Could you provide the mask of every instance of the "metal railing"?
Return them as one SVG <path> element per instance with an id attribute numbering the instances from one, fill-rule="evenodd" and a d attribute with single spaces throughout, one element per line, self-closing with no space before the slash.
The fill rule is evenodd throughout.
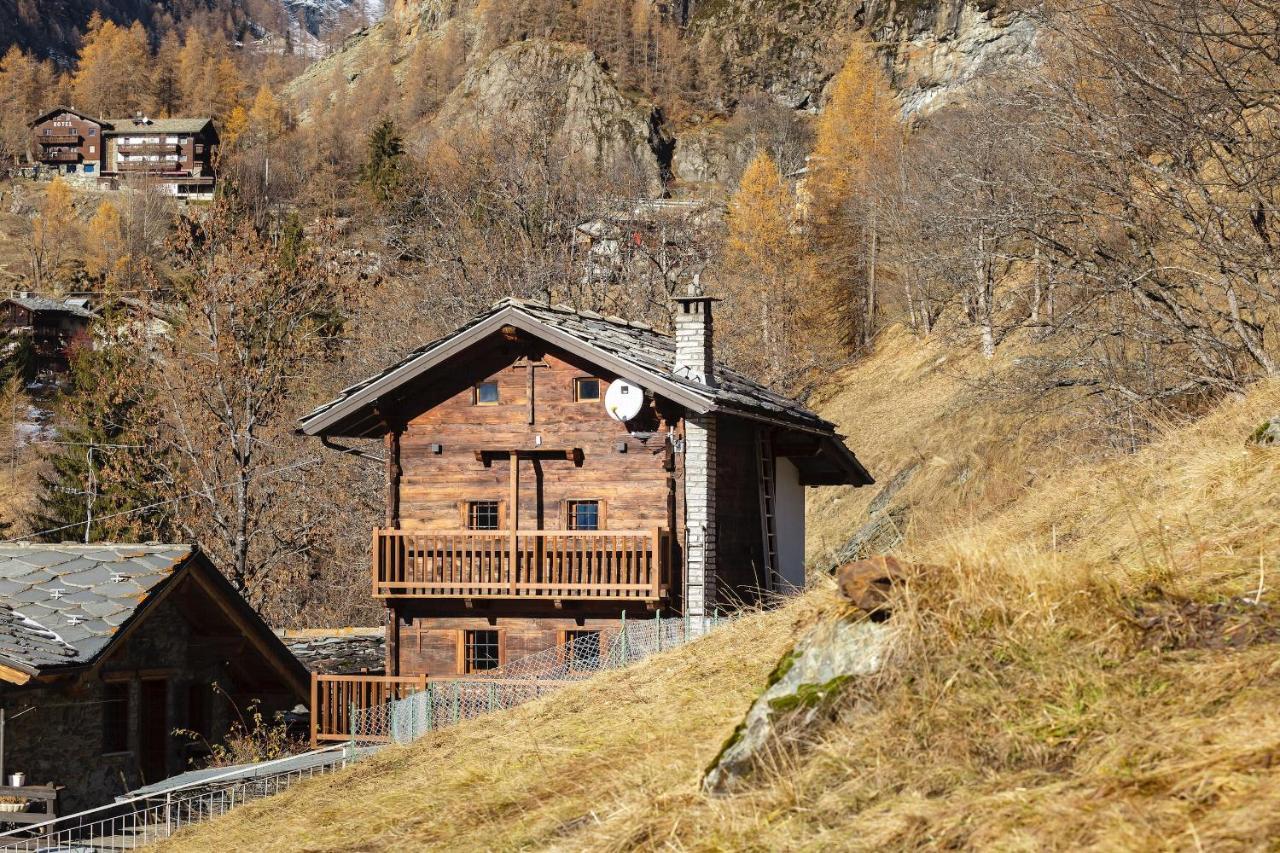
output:
<path id="1" fill-rule="evenodd" d="M 586 531 L 567 530 L 491 531 L 413 531 L 375 529 L 372 548 L 372 581 L 374 597 L 446 597 L 658 600 L 667 594 L 671 584 L 672 544 L 670 532 L 657 528 L 649 530 Z"/>
<path id="2" fill-rule="evenodd" d="M 188 784 L 141 795 L 114 803 L 52 820 L 0 833 L 0 853 L 44 853 L 49 850 L 76 853 L 134 850 L 169 837 L 183 828 L 221 815 L 240 805 L 284 790 L 295 782 L 342 768 L 359 758 L 349 744 L 255 765 L 248 777 L 245 768 L 235 768 Z"/>

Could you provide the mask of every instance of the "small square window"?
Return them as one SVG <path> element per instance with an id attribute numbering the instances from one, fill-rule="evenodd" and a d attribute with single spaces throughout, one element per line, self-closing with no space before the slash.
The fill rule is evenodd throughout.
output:
<path id="1" fill-rule="evenodd" d="M 601 381 L 596 378 L 577 378 L 575 381 L 575 401 L 599 401 L 601 398 Z"/>
<path id="2" fill-rule="evenodd" d="M 563 630 L 563 656 L 566 663 L 586 663 L 597 660 L 602 656 L 603 646 L 603 638 L 599 630 Z"/>
<path id="3" fill-rule="evenodd" d="M 600 515 L 600 508 L 599 501 L 593 500 L 573 500 L 567 502 L 567 527 L 571 530 L 593 531 L 599 529 Z"/>
<path id="4" fill-rule="evenodd" d="M 473 530 L 499 530 L 500 518 L 499 502 L 495 500 L 485 500 L 483 501 L 469 501 L 467 507 L 467 528 Z"/>
<path id="5" fill-rule="evenodd" d="M 464 632 L 464 674 L 495 669 L 501 665 L 501 639 L 499 630 L 487 629 L 485 630 L 468 630 Z"/>
<path id="6" fill-rule="evenodd" d="M 487 381 L 476 384 L 474 388 L 474 401 L 475 405 L 495 405 L 499 403 L 499 396 L 498 383 L 495 381 Z"/>

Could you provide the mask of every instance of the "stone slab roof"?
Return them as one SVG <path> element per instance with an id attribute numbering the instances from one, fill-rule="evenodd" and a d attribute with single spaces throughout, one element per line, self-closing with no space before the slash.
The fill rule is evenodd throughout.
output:
<path id="1" fill-rule="evenodd" d="M 0 544 L 0 658 L 28 671 L 92 661 L 108 644 L 116 632 L 195 550 L 190 545 L 34 544 Z"/>
<path id="2" fill-rule="evenodd" d="M 111 133 L 115 135 L 169 133 L 198 133 L 213 120 L 208 117 L 198 117 L 194 118 L 168 118 L 150 119 L 146 124 L 135 124 L 133 118 L 115 118 L 103 120 L 103 124 L 109 128 Z"/>
<path id="3" fill-rule="evenodd" d="M 380 630 L 376 633 L 359 633 L 343 632 L 330 635 L 317 635 L 313 633 L 308 636 L 296 637 L 284 636 L 284 643 L 309 671 L 319 674 L 334 675 L 370 673 L 379 673 L 385 670 L 385 634 Z"/>
<path id="4" fill-rule="evenodd" d="M 93 319 L 96 315 L 79 305 L 35 295 L 8 297 L 7 301 L 17 304 L 31 311 L 42 312 L 61 312 L 88 319 Z"/>
<path id="5" fill-rule="evenodd" d="M 493 324 L 495 318 L 518 315 L 533 320 L 538 326 L 560 332 L 595 353 L 634 368 L 631 372 L 661 382 L 659 387 L 638 377 L 638 384 L 672 397 L 673 388 L 682 397 L 706 401 L 702 410 L 764 416 L 815 432 L 834 433 L 834 426 L 798 402 L 775 393 L 759 383 L 717 362 L 715 388 L 675 374 L 675 339 L 643 323 L 560 305 L 551 305 L 509 297 L 450 334 L 410 352 L 405 358 L 375 375 L 343 390 L 337 398 L 319 407 L 301 419 L 302 431 L 312 434 L 323 433 L 323 428 L 312 429 L 330 413 L 337 413 L 401 374 L 416 364 L 430 359 L 453 343 Z"/>

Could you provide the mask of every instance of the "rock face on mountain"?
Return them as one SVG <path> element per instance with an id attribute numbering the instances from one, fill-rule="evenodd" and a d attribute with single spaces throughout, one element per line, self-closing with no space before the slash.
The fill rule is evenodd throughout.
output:
<path id="1" fill-rule="evenodd" d="M 888 18 L 873 32 L 877 41 L 889 46 L 887 53 L 894 87 L 899 91 L 904 115 L 926 112 L 940 104 L 963 97 L 969 89 L 984 78 L 1006 70 L 1031 67 L 1038 63 L 1037 26 L 1029 15 L 1001 10 L 993 4 L 951 0 L 928 7 L 921 6 L 910 16 Z"/>
<path id="2" fill-rule="evenodd" d="M 1016 64 L 1035 62 L 1036 27 L 1027 15 L 1003 10 L 991 0 L 916 0 L 909 2 L 874 0 L 814 0 L 802 3 L 777 3 L 772 0 L 723 0 L 703 4 L 694 12 L 693 35 L 704 43 L 704 51 L 719 51 L 721 70 L 732 92 L 765 91 L 792 108 L 815 110 L 821 106 L 823 89 L 838 70 L 851 37 L 864 30 L 881 49 L 907 114 L 929 108 L 949 96 L 957 95 L 987 74 Z"/>
<path id="3" fill-rule="evenodd" d="M 619 91 L 613 79 L 592 51 L 579 45 L 536 39 L 532 39 L 503 47 L 472 68 L 444 102 L 431 124 L 436 133 L 454 133 L 470 129 L 489 130 L 505 126 L 545 127 L 566 157 L 577 157 L 590 164 L 638 170 L 653 191 L 661 185 L 662 171 L 669 160 L 671 140 L 664 135 L 657 111 L 652 106 L 630 100 Z"/>

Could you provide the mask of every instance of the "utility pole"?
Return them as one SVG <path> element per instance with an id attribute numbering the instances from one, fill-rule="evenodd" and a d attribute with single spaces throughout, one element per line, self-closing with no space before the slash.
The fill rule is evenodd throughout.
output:
<path id="1" fill-rule="evenodd" d="M 93 506 L 96 495 L 96 475 L 93 457 L 95 446 L 90 444 L 88 450 L 88 488 L 86 492 L 86 515 L 84 539 L 84 544 L 90 544 L 92 522 L 93 518 Z"/>

